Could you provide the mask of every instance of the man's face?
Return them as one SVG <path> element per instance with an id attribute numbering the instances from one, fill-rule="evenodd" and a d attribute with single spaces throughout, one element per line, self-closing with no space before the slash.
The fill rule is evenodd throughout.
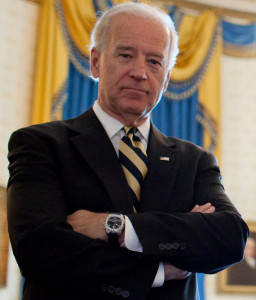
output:
<path id="1" fill-rule="evenodd" d="M 111 21 L 106 44 L 102 53 L 93 49 L 91 55 L 91 70 L 92 74 L 95 78 L 99 78 L 99 88 L 98 101 L 103 110 L 123 123 L 127 125 L 140 125 L 159 101 L 163 92 L 166 88 L 169 80 L 168 65 L 168 53 L 170 45 L 170 35 L 168 29 L 164 25 L 131 15 L 125 14 L 120 14 L 113 17 Z"/>

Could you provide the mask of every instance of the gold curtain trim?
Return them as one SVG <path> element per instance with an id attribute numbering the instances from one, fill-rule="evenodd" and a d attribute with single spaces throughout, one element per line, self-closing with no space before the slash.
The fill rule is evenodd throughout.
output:
<path id="1" fill-rule="evenodd" d="M 188 15 L 183 17 L 179 29 L 179 46 L 180 52 L 177 59 L 177 63 L 172 71 L 171 78 L 174 81 L 179 82 L 184 81 L 193 76 L 199 69 L 201 67 L 210 47 L 215 31 L 216 27 L 218 23 L 218 19 L 214 13 L 210 11 L 205 11 L 199 16 L 190 16 Z"/>
<path id="2" fill-rule="evenodd" d="M 249 58 L 254 57 L 256 56 L 256 44 L 244 45 L 235 45 L 224 41 L 223 44 L 223 53 L 230 56 L 239 57 L 245 57 Z"/>

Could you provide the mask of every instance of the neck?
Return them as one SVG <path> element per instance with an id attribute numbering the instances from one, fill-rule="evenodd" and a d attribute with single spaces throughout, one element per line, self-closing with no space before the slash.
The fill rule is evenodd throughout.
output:
<path id="1" fill-rule="evenodd" d="M 137 118 L 133 116 L 123 116 L 117 120 L 121 121 L 120 122 L 127 126 L 132 127 L 138 127 L 144 123 L 148 118 L 149 117 Z M 114 115 L 113 117 L 115 117 Z"/>
<path id="2" fill-rule="evenodd" d="M 98 100 L 98 103 L 102 110 L 109 115 L 114 118 L 121 122 L 124 125 L 131 127 L 138 127 L 144 123 L 149 117 L 149 114 L 141 115 L 140 116 L 133 114 L 123 113 L 117 114 L 119 113 L 115 113 L 110 110 L 106 109 L 104 105 L 102 105 Z"/>

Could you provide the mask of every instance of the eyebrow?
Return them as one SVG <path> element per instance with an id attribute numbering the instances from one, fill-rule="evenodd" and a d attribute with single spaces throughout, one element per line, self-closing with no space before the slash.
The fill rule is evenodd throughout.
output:
<path id="1" fill-rule="evenodd" d="M 120 45 L 119 46 L 118 45 L 116 49 L 117 51 L 120 50 L 134 50 L 134 48 L 132 46 Z"/>
<path id="2" fill-rule="evenodd" d="M 119 45 L 118 47 L 117 45 L 116 51 L 126 51 L 124 50 L 128 51 L 135 50 L 134 47 L 126 45 Z M 164 59 L 164 55 L 160 53 L 154 52 L 150 53 L 149 52 L 148 56 L 158 57 L 160 59 Z"/>

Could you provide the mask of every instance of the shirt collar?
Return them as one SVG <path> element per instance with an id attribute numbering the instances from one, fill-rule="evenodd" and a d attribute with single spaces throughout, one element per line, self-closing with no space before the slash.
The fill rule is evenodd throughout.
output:
<path id="1" fill-rule="evenodd" d="M 93 108 L 94 112 L 100 121 L 110 139 L 119 131 L 123 128 L 124 124 L 123 124 L 119 121 L 108 114 L 102 109 L 98 103 L 97 99 L 94 103 Z M 148 141 L 149 134 L 150 128 L 150 120 L 148 117 L 145 122 L 137 128 L 147 143 Z"/>

